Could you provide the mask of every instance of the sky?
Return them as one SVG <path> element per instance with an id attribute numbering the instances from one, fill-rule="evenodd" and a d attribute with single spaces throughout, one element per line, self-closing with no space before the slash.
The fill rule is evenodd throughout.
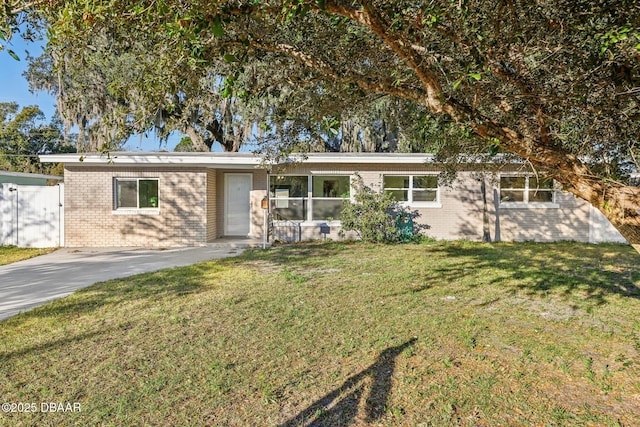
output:
<path id="1" fill-rule="evenodd" d="M 42 51 L 43 43 L 26 43 L 18 36 L 13 38 L 9 47 L 19 56 L 21 61 L 17 61 L 8 54 L 6 50 L 0 51 L 0 102 L 8 102 L 15 101 L 22 107 L 33 105 L 37 105 L 45 115 L 48 121 L 53 117 L 56 107 L 56 99 L 45 92 L 31 93 L 26 79 L 23 75 L 28 65 L 26 51 L 33 56 L 38 56 Z M 159 139 L 153 134 L 141 137 L 137 135 L 131 137 L 125 146 L 128 151 L 154 151 L 163 150 L 172 151 L 182 137 L 177 131 L 169 139 L 166 144 L 161 144 Z"/>

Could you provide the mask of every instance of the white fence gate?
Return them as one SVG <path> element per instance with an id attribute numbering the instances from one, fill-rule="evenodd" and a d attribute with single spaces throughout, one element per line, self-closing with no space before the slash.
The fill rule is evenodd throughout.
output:
<path id="1" fill-rule="evenodd" d="M 20 247 L 55 247 L 64 246 L 64 214 L 63 210 L 64 190 L 64 183 L 53 186 L 35 186 L 8 184 L 2 184 L 0 191 L 0 245 L 12 245 Z"/>

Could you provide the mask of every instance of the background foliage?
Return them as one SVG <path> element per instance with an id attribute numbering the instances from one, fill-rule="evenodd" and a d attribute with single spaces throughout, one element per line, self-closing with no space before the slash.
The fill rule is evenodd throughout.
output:
<path id="1" fill-rule="evenodd" d="M 54 117 L 50 123 L 46 123 L 44 115 L 37 106 L 28 106 L 20 109 L 16 102 L 2 102 L 0 106 L 0 170 L 19 172 L 41 173 L 59 175 L 63 175 L 59 165 L 39 163 L 38 155 L 44 154 L 75 152 L 74 139 L 65 137 L 59 117 Z"/>

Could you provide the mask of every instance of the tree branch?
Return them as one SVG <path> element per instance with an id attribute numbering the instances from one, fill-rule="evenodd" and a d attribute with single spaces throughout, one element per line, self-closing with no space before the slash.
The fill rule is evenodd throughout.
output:
<path id="1" fill-rule="evenodd" d="M 386 82 L 380 81 L 375 77 L 357 74 L 349 75 L 344 75 L 325 62 L 299 50 L 290 45 L 280 43 L 273 45 L 262 43 L 254 40 L 250 42 L 253 47 L 266 51 L 282 53 L 288 56 L 307 67 L 320 73 L 325 77 L 346 83 L 355 85 L 364 90 L 387 94 L 414 101 L 420 103 L 424 101 L 424 93 L 418 88 L 402 85 L 397 85 Z"/>
<path id="2" fill-rule="evenodd" d="M 434 75 L 422 66 L 422 59 L 411 43 L 406 40 L 400 35 L 389 30 L 390 26 L 378 13 L 370 2 L 364 0 L 362 9 L 353 8 L 336 1 L 326 1 L 325 6 L 327 12 L 336 14 L 347 17 L 359 23 L 368 28 L 375 34 L 412 69 L 421 82 L 425 90 L 426 102 L 427 106 L 435 113 L 442 113 L 442 108 L 441 97 L 442 89 Z M 424 99 L 421 103 L 425 103 Z"/>

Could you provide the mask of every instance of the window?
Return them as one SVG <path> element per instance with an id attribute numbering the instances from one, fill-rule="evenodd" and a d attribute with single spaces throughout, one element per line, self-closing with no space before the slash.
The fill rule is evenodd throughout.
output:
<path id="1" fill-rule="evenodd" d="M 552 179 L 540 177 L 521 175 L 515 175 L 511 176 L 500 176 L 500 203 L 518 203 L 522 204 L 541 203 L 545 203 L 550 204 L 554 202 L 554 183 Z"/>
<path id="2" fill-rule="evenodd" d="M 350 185 L 350 176 L 270 176 L 270 188 L 271 210 L 274 220 L 315 221 L 326 221 L 330 219 L 338 219 L 342 210 L 343 201 L 349 199 Z"/>
<path id="3" fill-rule="evenodd" d="M 157 209 L 159 206 L 158 191 L 158 179 L 115 179 L 115 209 Z"/>
<path id="4" fill-rule="evenodd" d="M 275 220 L 305 220 L 307 215 L 308 201 L 308 176 L 270 176 L 270 183 L 271 211 Z"/>
<path id="5" fill-rule="evenodd" d="M 412 205 L 435 205 L 439 203 L 439 198 L 438 179 L 436 175 L 425 175 L 421 176 L 407 175 L 387 175 L 383 177 L 384 189 L 385 192 L 392 195 L 395 200 L 399 202 L 406 202 Z"/>
<path id="6" fill-rule="evenodd" d="M 330 218 L 335 219 L 339 219 L 343 206 L 344 200 L 348 200 L 350 196 L 350 178 L 347 176 L 313 176 L 312 181 L 312 220 L 320 220 L 325 221 Z"/>

